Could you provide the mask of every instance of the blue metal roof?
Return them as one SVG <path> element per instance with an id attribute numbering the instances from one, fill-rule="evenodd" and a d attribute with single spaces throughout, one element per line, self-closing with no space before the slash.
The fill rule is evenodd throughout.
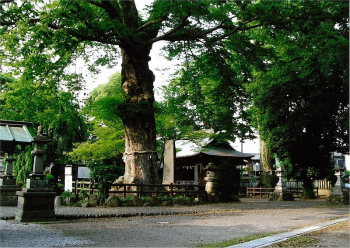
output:
<path id="1" fill-rule="evenodd" d="M 31 125 L 31 123 L 27 122 L 10 121 L 6 120 L 0 120 L 0 133 L 1 151 L 5 151 L 10 150 L 10 146 L 12 150 L 13 149 L 12 147 L 18 144 L 29 144 L 34 141 L 34 140 L 29 131 L 26 127 Z"/>

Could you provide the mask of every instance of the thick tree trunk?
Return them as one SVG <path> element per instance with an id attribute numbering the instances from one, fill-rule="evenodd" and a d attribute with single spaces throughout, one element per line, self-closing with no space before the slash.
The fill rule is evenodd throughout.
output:
<path id="1" fill-rule="evenodd" d="M 260 161 L 261 167 L 260 184 L 265 187 L 271 188 L 274 187 L 274 182 L 273 177 L 271 174 L 271 173 L 273 166 L 272 158 L 269 150 L 265 142 L 260 138 Z"/>
<path id="2" fill-rule="evenodd" d="M 123 62 L 122 63 L 122 87 L 127 96 L 125 102 L 122 106 L 122 112 L 121 117 L 126 131 L 125 138 L 125 151 L 124 155 L 125 167 L 124 183 L 156 183 L 157 177 L 156 129 L 153 104 L 154 100 L 153 85 L 154 79 L 154 75 L 147 65 L 150 59 L 149 54 L 152 46 L 147 46 L 139 49 L 131 48 L 127 49 L 123 48 L 122 53 Z"/>

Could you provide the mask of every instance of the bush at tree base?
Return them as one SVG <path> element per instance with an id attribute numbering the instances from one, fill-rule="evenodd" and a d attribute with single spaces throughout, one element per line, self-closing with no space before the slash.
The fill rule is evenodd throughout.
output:
<path id="1" fill-rule="evenodd" d="M 96 162 L 88 162 L 87 167 L 91 170 L 90 175 L 90 179 L 98 183 L 98 188 L 99 192 L 98 194 L 100 199 L 104 200 L 107 199 L 109 195 L 108 195 L 110 184 L 114 182 L 120 176 L 124 174 L 124 168 L 121 166 L 110 164 L 106 164 L 102 161 Z"/>

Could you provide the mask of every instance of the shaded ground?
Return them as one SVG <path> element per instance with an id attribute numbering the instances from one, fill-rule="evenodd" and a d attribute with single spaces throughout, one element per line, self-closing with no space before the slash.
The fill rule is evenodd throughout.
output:
<path id="1" fill-rule="evenodd" d="M 67 216 L 76 214 L 96 216 L 103 213 L 124 212 L 139 214 L 143 213 L 154 214 L 159 213 L 175 215 L 138 216 L 125 218 L 95 218 L 72 220 L 65 220 L 37 225 L 31 224 L 27 225 L 19 224 L 12 220 L 6 221 L 1 221 L 1 247 L 70 247 L 74 246 L 85 247 L 194 247 L 200 244 L 220 242 L 256 233 L 283 232 L 299 227 L 312 225 L 326 220 L 348 216 L 350 210 L 345 206 L 325 206 L 325 200 L 282 202 L 269 202 L 263 199 L 242 199 L 243 203 L 213 204 L 191 207 L 180 207 L 116 208 L 112 209 L 104 208 L 99 209 L 93 208 L 59 208 L 56 212 Z M 7 211 L 2 211 L 2 216 L 11 214 L 9 209 L 4 209 Z M 338 235 L 338 239 L 344 237 Z M 188 214 L 178 214 L 182 212 Z"/>
<path id="2" fill-rule="evenodd" d="M 342 225 L 341 227 L 333 229 L 331 228 L 324 231 L 319 232 L 315 234 L 308 235 L 316 240 L 313 244 L 314 247 L 350 247 L 350 226 L 348 221 L 346 225 Z"/>

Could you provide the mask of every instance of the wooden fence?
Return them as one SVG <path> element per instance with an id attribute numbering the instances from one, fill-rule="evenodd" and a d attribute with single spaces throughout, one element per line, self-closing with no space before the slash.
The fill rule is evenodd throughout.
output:
<path id="1" fill-rule="evenodd" d="M 204 192 L 204 187 L 200 184 L 187 185 L 183 184 L 145 184 L 142 183 L 138 184 L 109 184 L 109 194 L 121 195 L 125 197 L 128 195 L 135 195 L 139 197 L 144 196 L 153 195 L 158 196 L 159 194 L 168 195 L 182 195 L 187 196 L 194 195 L 198 198 L 203 190 Z M 98 192 L 97 185 L 89 181 L 76 181 L 75 193 L 77 194 L 82 191 L 87 191 L 91 194 Z"/>
<path id="2" fill-rule="evenodd" d="M 268 197 L 270 194 L 274 192 L 275 188 L 253 188 L 247 187 L 246 190 L 246 196 L 254 197 L 258 196 L 261 198 L 265 195 Z M 299 194 L 301 194 L 303 192 L 303 188 L 297 188 L 287 187 L 287 192 L 289 192 L 293 193 L 294 197 L 300 197 Z M 319 188 L 318 187 L 314 187 L 314 189 L 317 196 Z"/>
<path id="3" fill-rule="evenodd" d="M 246 196 L 250 196 L 254 197 L 256 196 L 260 196 L 261 199 L 264 195 L 268 196 L 276 189 L 274 188 L 261 188 L 263 187 L 257 188 L 253 188 L 247 187 L 246 192 Z"/>
<path id="4" fill-rule="evenodd" d="M 331 182 L 326 179 L 323 180 L 315 180 L 313 181 L 314 185 L 315 188 L 322 189 L 332 189 Z M 287 188 L 302 188 L 303 186 L 303 182 L 299 181 L 285 181 Z"/>

